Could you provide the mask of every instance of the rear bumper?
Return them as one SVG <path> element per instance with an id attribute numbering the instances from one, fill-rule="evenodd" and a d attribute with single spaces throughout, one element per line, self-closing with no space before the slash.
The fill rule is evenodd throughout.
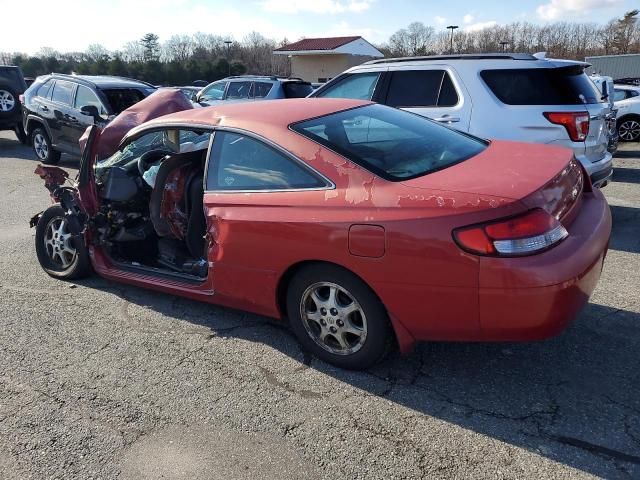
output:
<path id="1" fill-rule="evenodd" d="M 480 325 L 483 339 L 504 341 L 535 340 L 550 337 L 562 331 L 587 302 L 599 279 L 611 232 L 611 214 L 607 203 L 600 191 L 596 190 L 591 194 L 585 194 L 580 214 L 568 228 L 569 236 L 559 245 L 546 252 L 528 257 L 506 259 L 482 258 L 480 269 L 479 308 Z"/>
<path id="2" fill-rule="evenodd" d="M 592 162 L 583 155 L 576 155 L 576 157 L 581 163 L 587 172 L 591 179 L 593 186 L 599 188 L 606 185 L 610 179 L 613 173 L 613 157 L 611 152 L 607 151 L 602 159 L 601 159 L 596 162 Z"/>

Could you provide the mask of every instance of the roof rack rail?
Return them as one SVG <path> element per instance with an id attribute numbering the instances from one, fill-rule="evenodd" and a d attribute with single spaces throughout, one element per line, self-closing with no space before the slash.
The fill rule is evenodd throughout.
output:
<path id="1" fill-rule="evenodd" d="M 397 63 L 430 60 L 539 60 L 531 54 L 523 53 L 488 53 L 486 54 L 472 54 L 440 55 L 424 56 L 404 57 L 388 58 L 373 60 L 364 63 L 364 65 L 388 63 Z"/>

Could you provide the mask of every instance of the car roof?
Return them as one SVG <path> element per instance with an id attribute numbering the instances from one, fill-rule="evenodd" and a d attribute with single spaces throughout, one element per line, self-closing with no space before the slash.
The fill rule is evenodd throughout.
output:
<path id="1" fill-rule="evenodd" d="M 298 99 L 283 99 L 258 102 L 243 102 L 217 105 L 201 108 L 190 109 L 162 116 L 145 123 L 136 129 L 146 129 L 154 126 L 159 127 L 169 124 L 177 124 L 215 126 L 224 126 L 251 130 L 259 133 L 267 127 L 287 128 L 290 124 L 309 119 L 356 107 L 372 104 L 373 102 L 360 100 L 325 98 L 302 98 Z"/>
<path id="2" fill-rule="evenodd" d="M 585 67 L 589 66 L 589 63 L 574 60 L 556 59 L 536 56 L 525 53 L 488 53 L 486 54 L 461 54 L 424 56 L 389 58 L 372 60 L 351 68 L 347 71 L 356 71 L 361 69 L 374 70 L 378 67 L 381 69 L 393 66 L 419 66 L 427 64 L 442 64 L 453 65 L 462 70 L 466 69 L 477 70 L 479 66 L 490 68 L 554 68 L 578 65 Z"/>
<path id="3" fill-rule="evenodd" d="M 151 84 L 145 82 L 125 77 L 110 76 L 102 75 L 72 75 L 53 73 L 52 77 L 71 80 L 72 81 L 79 81 L 79 83 L 86 83 L 102 89 L 121 88 L 156 88 Z"/>

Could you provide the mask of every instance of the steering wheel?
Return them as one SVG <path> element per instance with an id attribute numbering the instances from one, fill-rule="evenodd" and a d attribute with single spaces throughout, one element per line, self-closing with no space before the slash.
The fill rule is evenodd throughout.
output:
<path id="1" fill-rule="evenodd" d="M 154 150 L 150 150 L 139 157 L 137 162 L 138 170 L 141 176 L 149 169 L 151 165 L 166 156 L 174 152 L 165 149 L 158 149 Z"/>

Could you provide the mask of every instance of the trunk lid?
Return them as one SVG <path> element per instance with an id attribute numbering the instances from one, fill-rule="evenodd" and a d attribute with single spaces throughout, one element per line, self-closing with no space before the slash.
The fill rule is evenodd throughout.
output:
<path id="1" fill-rule="evenodd" d="M 502 141 L 494 141 L 481 153 L 465 161 L 442 170 L 402 182 L 407 186 L 413 188 L 454 191 L 475 194 L 479 196 L 489 196 L 520 200 L 525 198 L 542 189 L 567 168 L 573 157 L 573 152 L 568 149 L 544 145 Z M 548 192 L 547 196 L 554 194 L 562 195 L 567 193 L 568 185 L 558 185 Z"/>

